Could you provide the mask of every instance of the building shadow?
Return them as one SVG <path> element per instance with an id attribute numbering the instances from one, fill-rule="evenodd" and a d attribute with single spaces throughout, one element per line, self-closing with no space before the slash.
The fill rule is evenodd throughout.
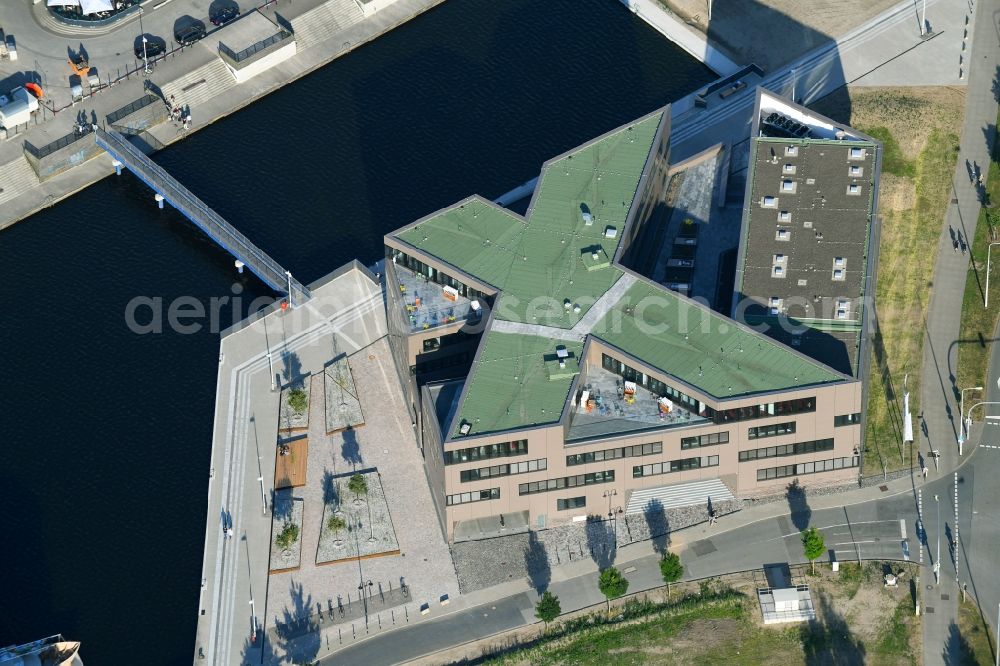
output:
<path id="1" fill-rule="evenodd" d="M 811 509 L 808 504 L 805 490 L 800 484 L 799 480 L 797 478 L 787 486 L 786 497 L 789 508 L 791 520 L 796 529 L 801 532 L 805 530 L 809 527 L 811 516 Z"/>
<path id="2" fill-rule="evenodd" d="M 835 611 L 828 595 L 823 592 L 813 593 L 813 599 L 818 617 L 805 623 L 800 627 L 800 638 L 804 654 L 804 663 L 808 666 L 853 666 L 866 663 L 866 649 L 862 641 L 853 635 L 846 619 Z"/>
<path id="3" fill-rule="evenodd" d="M 597 517 L 587 522 L 585 528 L 588 551 L 592 559 L 601 571 L 614 563 L 616 556 L 616 544 L 615 535 L 611 520 L 606 520 Z"/>
<path id="4" fill-rule="evenodd" d="M 292 582 L 290 588 L 292 607 L 283 609 L 281 617 L 277 619 L 275 624 L 276 646 L 285 663 L 310 663 L 318 655 L 321 645 L 321 640 L 319 623 L 312 615 L 313 600 L 311 594 L 306 596 L 302 585 Z"/>
<path id="5" fill-rule="evenodd" d="M 528 544 L 524 552 L 524 560 L 528 578 L 531 585 L 539 595 L 546 591 L 551 581 L 551 569 L 545 545 L 538 537 L 536 531 L 530 530 L 528 534 Z"/>
<path id="6" fill-rule="evenodd" d="M 665 508 L 659 499 L 653 498 L 644 506 L 643 516 L 646 522 L 653 548 L 657 555 L 662 556 L 666 553 L 667 547 L 669 544 L 669 525 Z"/>
<path id="7" fill-rule="evenodd" d="M 352 426 L 348 425 L 342 433 L 342 441 L 341 454 L 344 460 L 355 468 L 363 462 L 360 450 L 360 444 L 357 437 L 357 432 Z"/>

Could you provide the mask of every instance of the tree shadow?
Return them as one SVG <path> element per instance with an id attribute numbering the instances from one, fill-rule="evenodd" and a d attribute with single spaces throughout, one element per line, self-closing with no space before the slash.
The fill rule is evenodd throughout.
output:
<path id="1" fill-rule="evenodd" d="M 275 623 L 275 632 L 277 639 L 276 647 L 286 663 L 310 663 L 318 655 L 321 645 L 321 639 L 319 631 L 319 624 L 312 616 L 313 599 L 311 595 L 305 596 L 302 584 L 292 582 L 290 588 L 292 608 L 283 608 L 281 618 Z"/>
<path id="2" fill-rule="evenodd" d="M 612 565 L 616 557 L 616 544 L 614 532 L 611 521 L 598 518 L 587 522 L 585 527 L 587 542 L 587 547 L 591 557 L 601 571 Z"/>
<path id="3" fill-rule="evenodd" d="M 272 508 L 273 518 L 275 522 L 290 520 L 293 514 L 294 501 L 291 493 L 291 489 L 282 489 L 275 492 L 272 502 Z"/>
<path id="4" fill-rule="evenodd" d="M 301 361 L 299 355 L 295 352 L 284 351 L 282 354 L 283 374 L 285 382 L 289 387 L 304 388 L 304 385 Z"/>
<path id="5" fill-rule="evenodd" d="M 342 433 L 342 447 L 341 454 L 344 460 L 355 468 L 363 462 L 356 430 L 349 424 Z"/>
<path id="6" fill-rule="evenodd" d="M 805 656 L 804 663 L 810 666 L 852 666 L 865 663 L 866 650 L 863 642 L 852 634 L 849 626 L 844 617 L 836 613 L 827 593 L 814 591 L 813 596 L 817 618 L 802 625 L 800 631 L 800 638 Z"/>
<path id="7" fill-rule="evenodd" d="M 960 632 L 957 624 L 951 622 L 949 626 L 947 639 L 942 654 L 943 663 L 947 666 L 963 666 L 969 664 L 977 664 L 976 656 L 971 646 L 966 639 Z"/>
<path id="8" fill-rule="evenodd" d="M 805 491 L 801 486 L 798 479 L 796 479 L 787 486 L 786 496 L 789 507 L 792 522 L 796 529 L 801 532 L 809 527 L 811 516 L 811 509 L 808 504 Z"/>
<path id="9" fill-rule="evenodd" d="M 323 498 L 324 504 L 330 506 L 339 506 L 342 500 L 339 485 L 335 479 L 335 475 L 328 469 L 324 469 L 322 478 Z"/>
<path id="10" fill-rule="evenodd" d="M 643 516 L 646 522 L 652 544 L 655 552 L 661 556 L 666 552 L 669 541 L 668 533 L 669 529 L 668 519 L 662 502 L 658 498 L 653 498 L 644 506 Z"/>
<path id="11" fill-rule="evenodd" d="M 539 539 L 536 532 L 532 530 L 528 534 L 528 545 L 524 552 L 525 566 L 529 582 L 539 595 L 547 589 L 551 580 L 551 570 L 545 546 Z"/>

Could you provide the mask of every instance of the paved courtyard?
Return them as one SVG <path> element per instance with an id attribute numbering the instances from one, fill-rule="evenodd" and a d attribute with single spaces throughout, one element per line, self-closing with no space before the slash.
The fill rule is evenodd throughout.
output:
<path id="1" fill-rule="evenodd" d="M 269 579 L 267 623 L 276 655 L 282 657 L 289 646 L 295 655 L 315 654 L 321 631 L 327 636 L 365 634 L 365 608 L 373 626 L 392 617 L 419 616 L 419 606 L 425 602 L 437 607 L 442 596 L 456 597 L 459 586 L 450 554 L 442 535 L 423 472 L 423 464 L 385 337 L 347 357 L 366 422 L 361 426 L 327 434 L 324 400 L 310 401 L 308 480 L 293 493 L 304 501 L 300 570 L 272 575 Z M 321 533 L 324 529 L 324 506 L 339 478 L 347 505 L 354 509 L 347 485 L 351 473 L 364 470 L 369 478 L 377 471 L 391 525 L 378 525 L 375 532 L 394 533 L 400 554 L 371 557 L 349 558 L 344 562 L 316 565 Z M 312 396 L 323 395 L 323 372 L 312 376 Z M 360 584 L 364 583 L 365 597 L 359 604 Z M 344 534 L 343 539 L 353 541 L 355 534 Z M 369 538 L 369 533 L 361 533 L 361 542 Z M 379 520 L 380 508 L 372 516 Z"/>

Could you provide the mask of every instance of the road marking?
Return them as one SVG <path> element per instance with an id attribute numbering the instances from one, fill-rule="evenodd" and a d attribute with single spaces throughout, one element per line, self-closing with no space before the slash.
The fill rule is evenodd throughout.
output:
<path id="1" fill-rule="evenodd" d="M 845 523 L 826 526 L 816 526 L 821 530 L 829 530 L 838 527 L 856 527 L 859 525 L 863 525 L 885 523 L 896 523 L 896 519 L 890 519 L 888 520 L 883 520 L 865 521 L 853 522 L 849 524 Z M 770 539 L 766 540 L 769 541 L 783 539 L 791 537 L 797 537 L 801 536 L 801 532 L 794 532 Z M 836 536 L 837 534 L 832 535 Z"/>
<path id="2" fill-rule="evenodd" d="M 906 524 L 905 519 L 899 519 L 901 539 L 905 541 L 907 539 Z"/>

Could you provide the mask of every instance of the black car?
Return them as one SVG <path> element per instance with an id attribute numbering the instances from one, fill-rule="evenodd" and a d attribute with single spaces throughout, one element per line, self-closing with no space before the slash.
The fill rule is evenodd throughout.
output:
<path id="1" fill-rule="evenodd" d="M 145 58 L 150 59 L 163 54 L 166 50 L 165 43 L 155 40 L 147 39 L 144 52 L 143 44 L 141 40 L 134 50 L 136 58 L 141 59 Z"/>
<path id="2" fill-rule="evenodd" d="M 222 9 L 212 15 L 210 19 L 212 24 L 216 26 L 223 26 L 234 20 L 239 16 L 240 12 L 239 8 L 234 6 L 230 6 Z"/>
<path id="3" fill-rule="evenodd" d="M 206 29 L 204 25 L 199 22 L 191 24 L 183 28 L 179 29 L 175 32 L 175 40 L 179 45 L 184 46 L 192 44 L 205 37 L 206 33 Z"/>

